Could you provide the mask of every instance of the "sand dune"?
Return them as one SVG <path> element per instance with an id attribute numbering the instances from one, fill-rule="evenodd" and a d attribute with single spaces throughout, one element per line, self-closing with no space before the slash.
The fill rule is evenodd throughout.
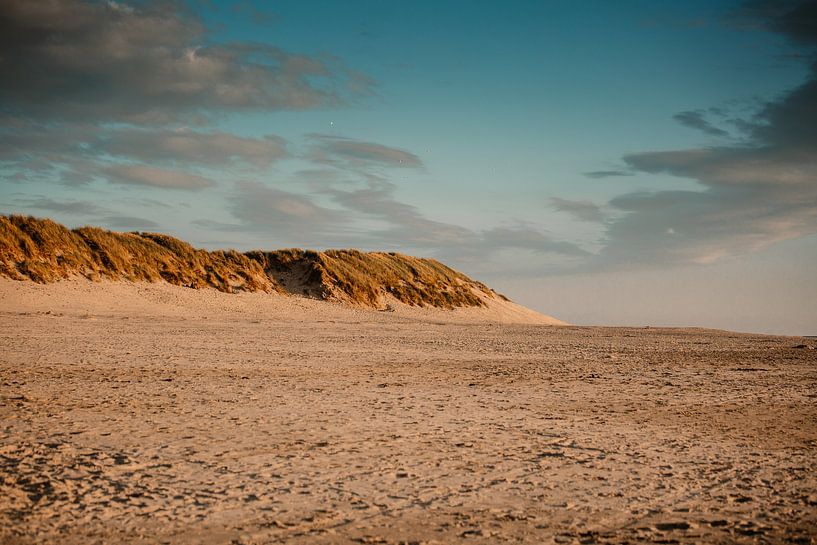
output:
<path id="1" fill-rule="evenodd" d="M 262 293 L 229 294 L 150 283 L 68 281 L 51 284 L 0 280 L 0 422 L 0 540 L 4 543 L 230 543 L 813 543 L 817 530 L 817 358 L 814 340 L 737 334 L 709 330 L 554 327 L 516 321 L 549 321 L 504 302 L 447 311 L 396 305 L 393 312 L 333 304 L 306 298 Z"/>
<path id="2" fill-rule="evenodd" d="M 139 282 L 163 282 L 195 289 L 214 288 L 225 293 L 258 292 L 294 294 L 370 308 L 386 309 L 393 300 L 411 306 L 442 308 L 482 307 L 492 300 L 508 300 L 481 283 L 432 259 L 418 258 L 393 252 L 363 252 L 356 250 L 329 250 L 321 252 L 297 249 L 240 252 L 232 251 L 206 251 L 164 234 L 135 232 L 119 233 L 92 227 L 69 229 L 48 219 L 13 215 L 0 217 L 0 277 L 44 283 L 79 277 L 95 280 L 121 280 Z"/>

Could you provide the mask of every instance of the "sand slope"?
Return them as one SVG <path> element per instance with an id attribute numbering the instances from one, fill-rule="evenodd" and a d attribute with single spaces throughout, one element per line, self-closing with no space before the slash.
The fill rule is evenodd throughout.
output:
<path id="1" fill-rule="evenodd" d="M 160 282 L 154 283 L 104 280 L 93 282 L 78 278 L 46 285 L 0 278 L 0 305 L 30 312 L 52 312 L 85 313 L 108 316 L 144 316 L 198 318 L 204 319 L 231 316 L 260 319 L 291 320 L 363 319 L 401 322 L 408 321 L 441 321 L 449 323 L 507 323 L 553 325 L 567 325 L 563 321 L 537 312 L 502 298 L 474 292 L 484 305 L 449 309 L 410 306 L 388 296 L 383 298 L 383 308 L 377 309 L 275 293 L 254 293 L 242 292 L 230 294 L 211 289 L 191 289 Z"/>
<path id="2" fill-rule="evenodd" d="M 255 294 L 230 295 L 150 284 L 72 282 L 47 285 L 1 281 L 0 296 L 0 543 L 197 543 L 210 544 L 321 543 L 813 543 L 817 528 L 817 356 L 813 340 L 700 330 L 592 328 L 493 323 L 465 312 L 397 308 L 394 312 L 355 309 L 301 298 Z"/>

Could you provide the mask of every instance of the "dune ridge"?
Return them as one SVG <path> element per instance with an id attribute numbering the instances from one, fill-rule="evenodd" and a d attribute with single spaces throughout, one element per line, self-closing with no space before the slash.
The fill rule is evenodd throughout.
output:
<path id="1" fill-rule="evenodd" d="M 466 307 L 484 307 L 491 301 L 506 302 L 510 301 L 481 283 L 433 259 L 413 257 L 393 252 L 362 252 L 354 249 L 318 251 L 295 249 L 246 252 L 198 249 L 185 242 L 164 234 L 144 232 L 114 232 L 95 227 L 68 228 L 51 220 L 18 215 L 0 216 L 0 275 L 11 279 L 50 283 L 74 277 L 82 277 L 95 281 L 106 279 L 140 282 L 164 282 L 194 289 L 213 288 L 226 293 L 245 292 L 262 292 L 300 295 L 323 300 L 342 302 L 367 308 L 386 309 L 392 300 L 411 306 L 450 309 Z"/>

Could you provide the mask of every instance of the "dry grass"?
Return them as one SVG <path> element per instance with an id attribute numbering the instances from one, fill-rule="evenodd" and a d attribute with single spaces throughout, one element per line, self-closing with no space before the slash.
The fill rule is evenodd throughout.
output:
<path id="1" fill-rule="evenodd" d="M 264 272 L 258 263 L 237 252 L 211 252 L 195 249 L 183 242 L 165 235 L 148 233 L 117 233 L 91 227 L 70 230 L 50 220 L 19 216 L 0 217 L 0 274 L 17 279 L 28 279 L 44 283 L 74 276 L 83 276 L 92 280 L 104 279 L 154 282 L 163 280 L 169 283 L 193 288 L 212 287 L 224 292 L 241 291 L 279 291 L 278 286 Z"/>
<path id="2" fill-rule="evenodd" d="M 151 233 L 120 233 L 89 227 L 70 230 L 50 220 L 16 216 L 0 216 L 0 275 L 46 283 L 73 276 L 81 276 L 93 280 L 104 278 L 154 282 L 162 280 L 172 284 L 195 288 L 212 287 L 224 292 L 243 291 L 287 292 L 374 308 L 384 308 L 388 295 L 408 305 L 446 308 L 484 306 L 482 296 L 502 297 L 485 286 L 435 260 L 381 252 L 366 253 L 355 250 L 331 250 L 324 252 L 296 249 L 239 253 L 235 251 L 208 251 L 195 248 L 184 242 L 166 235 Z"/>
<path id="3" fill-rule="evenodd" d="M 485 286 L 435 260 L 419 258 L 393 253 L 363 253 L 356 250 L 331 250 L 321 254 L 321 264 L 326 284 L 334 286 L 334 297 L 369 306 L 379 307 L 384 293 L 388 293 L 403 303 L 415 306 L 431 306 L 445 308 L 484 306 L 484 302 L 474 291 L 480 291 L 492 297 L 493 292 Z"/>
<path id="4" fill-rule="evenodd" d="M 0 274 L 16 279 L 28 278 L 40 283 L 51 282 L 74 275 L 80 275 L 93 279 L 99 278 L 99 274 L 90 250 L 79 235 L 48 219 L 38 220 L 29 217 L 15 216 L 0 216 Z"/>
<path id="5" fill-rule="evenodd" d="M 372 308 L 381 308 L 385 306 L 387 293 L 402 303 L 414 306 L 431 306 L 441 308 L 484 306 L 484 301 L 475 292 L 479 292 L 490 297 L 500 296 L 481 283 L 475 281 L 433 259 L 417 258 L 396 253 L 370 252 L 366 253 L 355 250 L 329 250 L 324 252 L 296 249 L 286 249 L 270 252 L 253 251 L 245 254 L 261 263 L 267 273 L 291 291 L 323 299 L 339 301 Z"/>

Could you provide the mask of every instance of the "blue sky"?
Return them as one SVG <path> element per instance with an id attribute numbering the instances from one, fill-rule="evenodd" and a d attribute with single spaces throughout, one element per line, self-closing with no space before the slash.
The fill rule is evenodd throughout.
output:
<path id="1" fill-rule="evenodd" d="M 47 6 L 11 1 L 2 5 L 3 48 L 16 54 L 0 60 L 7 77 L 0 86 L 0 207 L 3 212 L 52 217 L 69 225 L 95 224 L 114 229 L 163 231 L 208 248 L 346 247 L 391 250 L 436 257 L 484 281 L 522 303 L 572 322 L 615 324 L 696 325 L 793 334 L 813 333 L 817 292 L 811 277 L 817 263 L 817 158 L 810 121 L 814 119 L 815 10 L 809 3 L 764 1 L 634 2 L 248 2 L 140 3 L 63 0 Z"/>

